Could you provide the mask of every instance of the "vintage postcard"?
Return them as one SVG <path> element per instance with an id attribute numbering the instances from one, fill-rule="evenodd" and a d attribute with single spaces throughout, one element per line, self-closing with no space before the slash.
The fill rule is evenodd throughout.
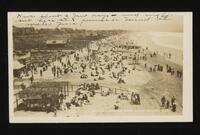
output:
<path id="1" fill-rule="evenodd" d="M 193 122 L 193 103 L 192 56 L 192 12 L 8 12 L 8 29 L 9 85 L 9 117 L 11 123 L 58 123 L 119 122 Z"/>

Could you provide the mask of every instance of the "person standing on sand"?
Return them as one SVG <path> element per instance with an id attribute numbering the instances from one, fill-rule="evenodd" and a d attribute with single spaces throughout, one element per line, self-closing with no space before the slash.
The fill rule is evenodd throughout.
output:
<path id="1" fill-rule="evenodd" d="M 171 59 L 171 55 L 172 56 L 170 52 L 169 54 L 169 59 Z"/>
<path id="2" fill-rule="evenodd" d="M 150 67 L 149 70 L 149 72 L 152 72 L 152 67 Z"/>
<path id="3" fill-rule="evenodd" d="M 171 105 L 173 105 L 176 99 L 174 96 L 173 96 L 171 100 Z"/>
<path id="4" fill-rule="evenodd" d="M 176 112 L 176 102 L 175 99 L 172 105 L 172 111 L 175 112 Z"/>
<path id="5" fill-rule="evenodd" d="M 166 105 L 166 109 L 169 109 L 170 104 L 169 100 L 167 100 Z"/>
<path id="6" fill-rule="evenodd" d="M 166 99 L 164 95 L 161 99 L 161 106 L 164 107 L 166 102 Z"/>
<path id="7" fill-rule="evenodd" d="M 177 77 L 179 77 L 180 73 L 178 69 L 177 72 Z"/>
<path id="8" fill-rule="evenodd" d="M 156 72 L 155 66 L 154 65 L 153 72 Z"/>
<path id="9" fill-rule="evenodd" d="M 56 76 L 56 71 L 54 71 L 54 74 L 53 72 L 54 75 L 54 79 Z"/>
<path id="10" fill-rule="evenodd" d="M 57 67 L 57 78 L 59 78 L 59 69 Z"/>
<path id="11" fill-rule="evenodd" d="M 179 73 L 179 77 L 181 78 L 183 73 L 181 70 Z"/>
<path id="12" fill-rule="evenodd" d="M 167 72 L 169 67 L 167 63 L 166 68 Z"/>
<path id="13" fill-rule="evenodd" d="M 53 108 L 54 113 L 54 117 L 58 116 L 57 115 L 57 109 L 55 104 Z"/>
<path id="14" fill-rule="evenodd" d="M 40 76 L 42 77 L 43 72 L 44 71 L 40 70 Z"/>
<path id="15" fill-rule="evenodd" d="M 33 74 L 30 78 L 31 84 L 32 84 L 34 79 Z"/>

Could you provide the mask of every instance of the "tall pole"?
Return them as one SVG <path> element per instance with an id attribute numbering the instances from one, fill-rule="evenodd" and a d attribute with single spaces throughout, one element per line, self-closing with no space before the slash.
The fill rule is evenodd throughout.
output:
<path id="1" fill-rule="evenodd" d="M 64 95 L 66 95 L 66 88 L 64 84 L 63 88 L 64 86 Z"/>
<path id="2" fill-rule="evenodd" d="M 16 95 L 16 107 L 18 110 L 18 95 Z"/>
<path id="3" fill-rule="evenodd" d="M 69 82 L 67 82 L 67 96 L 69 96 Z"/>

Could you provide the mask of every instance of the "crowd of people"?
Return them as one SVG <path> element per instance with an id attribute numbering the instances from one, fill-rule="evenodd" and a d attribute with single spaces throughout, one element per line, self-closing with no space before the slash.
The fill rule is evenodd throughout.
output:
<path id="1" fill-rule="evenodd" d="M 65 98 L 65 100 L 62 100 L 61 105 L 61 110 L 70 110 L 71 108 L 71 106 L 80 107 L 86 104 L 90 103 L 89 97 L 94 97 L 96 93 L 95 91 L 100 89 L 100 87 L 98 83 L 94 84 L 95 83 L 88 84 L 90 83 L 85 83 L 81 84 L 75 91 L 75 95 L 74 96 Z M 62 93 L 61 93 L 62 95 L 64 94 Z"/>
<path id="2" fill-rule="evenodd" d="M 144 67 L 147 69 L 148 69 L 149 72 L 154 72 L 158 71 L 163 72 L 164 70 L 164 65 L 159 64 L 155 64 L 153 65 L 149 63 L 149 65 L 148 65 L 145 61 Z M 165 71 L 173 76 L 174 76 L 176 72 L 176 76 L 179 78 L 182 78 L 183 73 L 182 70 L 178 69 L 176 69 L 168 64 L 166 64 L 166 68 Z M 152 54 L 149 55 L 152 57 L 156 57 L 157 56 L 155 52 Z M 149 68 L 147 67 L 149 66 Z"/>
<path id="3" fill-rule="evenodd" d="M 161 107 L 167 109 L 171 109 L 171 111 L 176 112 L 177 105 L 176 102 L 176 98 L 173 96 L 171 99 L 171 101 L 164 96 L 161 98 Z"/>
<path id="4" fill-rule="evenodd" d="M 147 63 L 147 59 L 152 59 L 158 57 L 158 52 L 150 52 L 148 48 L 144 48 L 132 49 L 132 50 L 125 48 L 118 51 L 116 46 L 108 46 L 102 50 L 101 48 L 97 50 L 89 50 L 85 55 L 81 55 L 81 50 L 78 50 L 73 53 L 60 56 L 55 56 L 51 63 L 45 63 L 39 69 L 40 78 L 44 76 L 44 72 L 51 70 L 51 73 L 54 79 L 60 78 L 65 74 L 73 73 L 77 73 L 80 75 L 80 79 L 85 79 L 89 78 L 95 80 L 92 82 L 97 82 L 109 78 L 114 82 L 118 84 L 126 84 L 127 76 L 133 75 L 141 61 L 145 63 L 144 66 L 149 72 L 162 72 L 165 70 L 164 65 L 161 64 Z M 100 89 L 99 83 L 84 83 L 75 91 L 75 95 L 69 101 L 65 101 L 66 97 L 61 92 L 60 97 L 60 102 L 62 105 L 61 110 L 69 110 L 72 106 L 79 107 L 84 105 L 90 103 L 89 97 L 94 97 L 95 91 Z M 171 108 L 174 113 L 176 110 L 176 100 L 174 96 L 171 100 L 171 102 L 164 97 L 162 97 L 161 100 L 162 107 L 167 109 Z M 172 75 L 177 74 L 177 77 L 181 78 L 183 74 L 181 70 L 176 69 L 171 66 L 167 64 L 166 67 L 166 72 Z M 130 98 L 130 104 L 139 105 L 141 104 L 140 94 L 136 93 L 137 92 L 132 92 Z M 31 70 L 31 76 L 30 78 L 31 84 L 34 80 L 34 74 L 38 74 L 38 65 L 32 64 L 27 70 Z M 128 96 L 123 93 L 120 93 L 117 98 L 121 100 L 129 100 Z M 113 91 L 109 90 L 107 91 L 102 91 L 100 96 L 109 96 Z M 114 109 L 119 109 L 119 106 L 115 105 Z"/>

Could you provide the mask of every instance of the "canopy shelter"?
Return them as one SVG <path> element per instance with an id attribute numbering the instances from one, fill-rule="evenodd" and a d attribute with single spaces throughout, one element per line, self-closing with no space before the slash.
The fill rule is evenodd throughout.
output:
<path id="1" fill-rule="evenodd" d="M 24 69 L 25 65 L 21 64 L 19 61 L 15 60 L 13 62 L 13 73 L 14 77 L 16 77 L 20 78 L 22 74 L 22 70 Z"/>
<path id="2" fill-rule="evenodd" d="M 20 62 L 15 60 L 14 62 L 13 60 L 13 69 L 16 70 L 22 69 L 22 68 L 26 66 L 20 63 Z"/>
<path id="3" fill-rule="evenodd" d="M 22 102 L 19 106 L 17 102 L 17 107 L 18 109 L 27 110 L 32 110 L 34 107 L 41 108 L 38 110 L 42 111 L 42 110 L 46 111 L 48 108 L 48 103 L 51 107 L 59 107 L 61 97 L 60 96 L 61 92 L 62 93 L 64 97 L 66 94 L 66 87 L 68 91 L 68 82 L 33 82 L 33 84 L 18 93 L 17 92 L 16 102 L 20 101 L 21 100 Z M 23 106 L 23 107 L 20 106 L 24 105 Z"/>
<path id="4" fill-rule="evenodd" d="M 66 83 L 68 82 L 33 82 L 33 84 L 25 89 L 25 90 L 19 92 L 18 95 L 19 93 L 19 98 L 27 98 L 38 96 L 38 95 L 41 96 L 44 94 L 46 94 L 50 96 L 54 96 L 59 94 L 59 92 L 65 92 L 65 86 L 69 85 Z"/>

